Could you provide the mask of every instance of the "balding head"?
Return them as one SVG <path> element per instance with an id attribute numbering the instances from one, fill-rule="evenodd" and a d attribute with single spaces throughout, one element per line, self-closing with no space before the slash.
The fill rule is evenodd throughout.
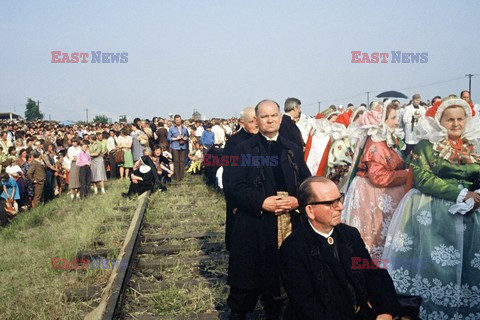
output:
<path id="1" fill-rule="evenodd" d="M 240 123 L 241 125 L 248 133 L 253 134 L 257 134 L 258 132 L 258 127 L 256 118 L 255 113 L 255 109 L 252 107 L 246 107 L 248 108 L 244 108 L 240 114 Z"/>
<path id="2" fill-rule="evenodd" d="M 255 109 L 259 131 L 264 135 L 270 138 L 272 138 L 276 136 L 280 127 L 282 116 L 279 105 L 275 101 L 271 100 L 262 100 L 256 105 Z"/>
<path id="3" fill-rule="evenodd" d="M 312 227 L 319 232 L 328 233 L 332 230 L 332 228 L 341 223 L 341 213 L 343 209 L 342 196 L 339 192 L 337 186 L 330 180 L 323 177 L 315 176 L 304 181 L 300 187 L 298 193 L 298 199 L 301 211 L 305 213 Z"/>

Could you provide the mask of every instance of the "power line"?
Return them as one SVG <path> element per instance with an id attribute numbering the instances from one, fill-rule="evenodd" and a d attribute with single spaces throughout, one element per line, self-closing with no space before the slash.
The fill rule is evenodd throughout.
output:
<path id="1" fill-rule="evenodd" d="M 464 79 L 465 76 L 460 76 L 462 77 L 459 77 L 442 81 L 435 82 L 422 85 L 418 85 L 413 87 L 407 87 L 398 89 L 398 91 L 417 89 L 440 84 L 456 81 L 463 79 Z M 368 92 L 368 94 L 373 93 L 382 92 L 386 90 L 369 90 L 347 97 L 338 98 L 326 100 L 320 100 L 323 102 L 331 102 L 345 100 L 354 98 L 365 94 Z M 304 105 L 307 106 L 313 105 L 319 102 L 313 102 L 315 103 L 311 103 Z M 472 76 L 479 75 L 477 74 L 468 74 L 470 75 L 465 75 L 467 76 L 471 75 Z"/>

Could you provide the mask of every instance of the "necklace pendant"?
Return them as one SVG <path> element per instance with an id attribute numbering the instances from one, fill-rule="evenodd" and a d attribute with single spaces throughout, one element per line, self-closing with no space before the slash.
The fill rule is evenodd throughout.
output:
<path id="1" fill-rule="evenodd" d="M 334 239 L 332 237 L 328 237 L 327 240 L 327 241 L 329 245 L 333 245 L 334 243 Z"/>

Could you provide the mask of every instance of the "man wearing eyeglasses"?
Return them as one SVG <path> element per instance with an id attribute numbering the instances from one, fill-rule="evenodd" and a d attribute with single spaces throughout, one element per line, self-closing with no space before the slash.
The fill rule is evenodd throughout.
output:
<path id="1" fill-rule="evenodd" d="M 294 211 L 299 205 L 295 197 L 299 184 L 311 175 L 303 159 L 303 154 L 300 147 L 279 135 L 279 129 L 282 118 L 279 105 L 271 100 L 263 100 L 256 105 L 255 114 L 259 132 L 236 146 L 234 153 L 240 159 L 258 159 L 257 163 L 253 161 L 230 167 L 229 174 L 230 193 L 237 208 L 231 238 L 228 275 L 228 281 L 230 292 L 227 302 L 231 310 L 230 319 L 245 319 L 247 313 L 253 311 L 260 295 L 264 303 L 265 318 L 271 320 L 280 319 L 282 306 L 286 298 L 285 292 L 282 288 L 280 279 L 279 248 L 284 239 L 289 236 L 298 223 L 300 215 Z"/>
<path id="2" fill-rule="evenodd" d="M 393 283 L 387 271 L 374 264 L 357 229 L 341 223 L 341 216 L 343 195 L 339 193 L 337 186 L 327 178 L 316 176 L 304 181 L 299 188 L 298 197 L 300 211 L 307 217 L 281 246 L 281 270 L 283 282 L 289 298 L 289 302 L 285 319 L 363 319 L 392 320 L 392 315 L 400 311 Z M 353 261 L 364 261 L 364 267 L 354 267 Z"/>

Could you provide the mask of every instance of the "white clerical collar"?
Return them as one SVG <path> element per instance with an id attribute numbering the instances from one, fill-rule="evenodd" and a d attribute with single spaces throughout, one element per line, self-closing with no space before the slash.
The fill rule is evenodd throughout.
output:
<path id="1" fill-rule="evenodd" d="M 310 220 L 308 220 L 309 223 L 313 230 L 318 234 L 324 237 L 325 238 L 327 238 L 331 236 L 333 232 L 334 228 L 333 227 L 329 233 L 323 233 L 315 229 L 315 228 L 312 224 Z"/>
<path id="2" fill-rule="evenodd" d="M 262 133 L 260 134 L 268 141 L 277 141 L 279 135 L 278 131 L 277 134 L 272 138 L 270 138 L 266 136 Z"/>

